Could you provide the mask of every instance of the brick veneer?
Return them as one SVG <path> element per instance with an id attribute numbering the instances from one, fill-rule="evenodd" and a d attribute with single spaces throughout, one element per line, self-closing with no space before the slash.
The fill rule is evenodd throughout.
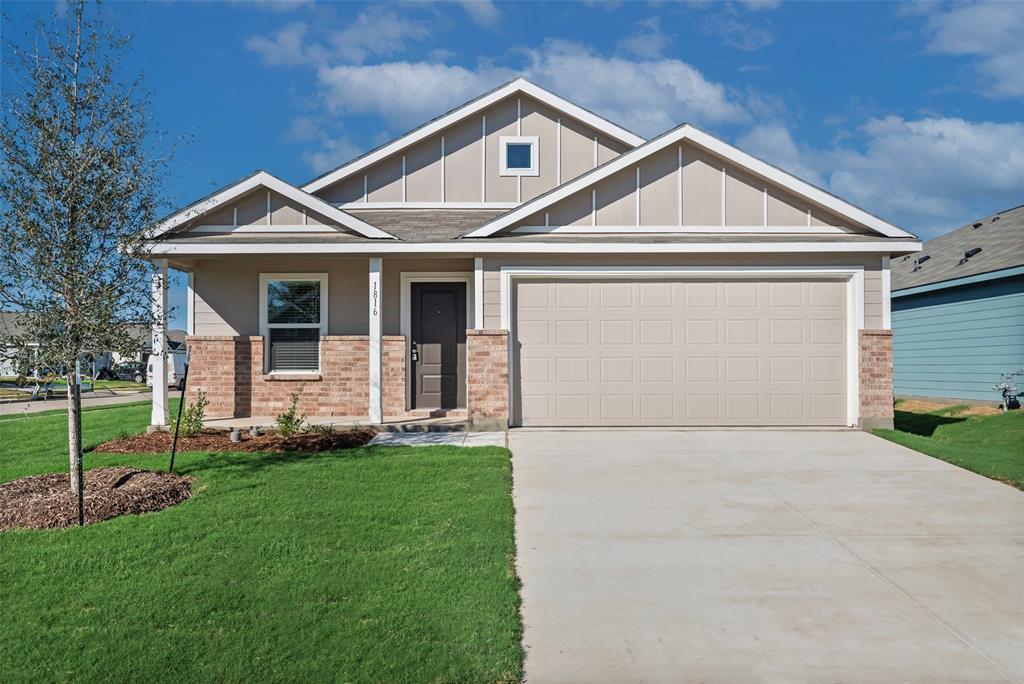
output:
<path id="1" fill-rule="evenodd" d="M 381 362 L 382 404 L 382 411 L 385 419 L 401 416 L 406 410 L 406 340 L 404 336 L 382 336 Z"/>
<path id="2" fill-rule="evenodd" d="M 264 375 L 264 342 L 261 336 L 220 337 L 194 336 L 188 339 L 190 359 L 187 399 L 192 401 L 200 390 L 204 391 L 210 403 L 207 409 L 208 417 L 273 416 L 287 409 L 291 394 L 302 388 L 298 409 L 310 416 L 334 416 L 360 417 L 368 415 L 369 360 L 369 336 L 324 336 L 321 340 L 321 372 L 317 374 Z"/>
<path id="3" fill-rule="evenodd" d="M 893 428 L 893 367 L 892 330 L 859 330 L 859 390 L 860 424 L 863 429 L 886 428 Z"/>
<path id="4" fill-rule="evenodd" d="M 467 398 L 468 420 L 471 428 L 479 430 L 499 429 L 503 430 L 507 428 L 509 419 L 508 386 L 508 332 L 503 330 L 478 330 L 472 329 L 467 331 Z"/>

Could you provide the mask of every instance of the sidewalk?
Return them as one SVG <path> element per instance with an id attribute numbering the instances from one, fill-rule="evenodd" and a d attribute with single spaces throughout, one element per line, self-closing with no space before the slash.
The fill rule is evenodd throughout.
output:
<path id="1" fill-rule="evenodd" d="M 62 396 L 43 401 L 29 401 L 9 402 L 0 404 L 0 415 L 19 415 L 54 410 L 62 410 L 66 408 L 66 398 Z M 83 409 L 106 406 L 152 401 L 152 393 L 147 391 L 130 394 L 107 394 L 103 396 L 83 396 L 82 401 Z M 181 397 L 178 390 L 169 390 L 168 394 L 170 399 Z"/>

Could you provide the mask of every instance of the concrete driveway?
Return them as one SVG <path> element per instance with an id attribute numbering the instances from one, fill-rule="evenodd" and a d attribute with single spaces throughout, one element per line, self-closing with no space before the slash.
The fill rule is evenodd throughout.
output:
<path id="1" fill-rule="evenodd" d="M 1024 493 L 864 433 L 831 431 L 518 431 L 511 432 L 519 571 L 522 580 L 527 684 L 625 682 L 999 682 L 1024 680 Z"/>

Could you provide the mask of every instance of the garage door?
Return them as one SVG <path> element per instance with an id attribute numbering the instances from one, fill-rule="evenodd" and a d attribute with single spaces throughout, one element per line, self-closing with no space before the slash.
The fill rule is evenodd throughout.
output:
<path id="1" fill-rule="evenodd" d="M 644 281 L 520 280 L 514 286 L 513 423 L 526 426 L 846 425 L 846 281 L 706 281 Z"/>

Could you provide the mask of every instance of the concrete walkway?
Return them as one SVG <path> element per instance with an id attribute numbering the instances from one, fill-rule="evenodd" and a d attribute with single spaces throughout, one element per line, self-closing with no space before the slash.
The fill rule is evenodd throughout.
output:
<path id="1" fill-rule="evenodd" d="M 21 415 L 56 410 L 66 410 L 66 397 L 56 397 L 45 401 L 24 401 L 0 403 L 0 415 Z M 83 409 L 101 406 L 108 406 L 152 401 L 152 393 L 147 391 L 129 394 L 83 395 L 82 402 Z M 176 390 L 168 390 L 168 397 L 172 399 L 180 397 L 180 392 Z"/>
<path id="2" fill-rule="evenodd" d="M 506 447 L 506 432 L 422 432 L 414 433 L 392 432 L 380 432 L 369 443 L 373 445 L 398 446 L 423 446 L 446 445 L 469 447 L 490 446 Z"/>
<path id="3" fill-rule="evenodd" d="M 587 682 L 724 682 L 1003 682 L 1024 680 L 1024 493 L 861 432 L 704 431 L 511 431 L 518 566 L 521 575 L 527 684 Z"/>

